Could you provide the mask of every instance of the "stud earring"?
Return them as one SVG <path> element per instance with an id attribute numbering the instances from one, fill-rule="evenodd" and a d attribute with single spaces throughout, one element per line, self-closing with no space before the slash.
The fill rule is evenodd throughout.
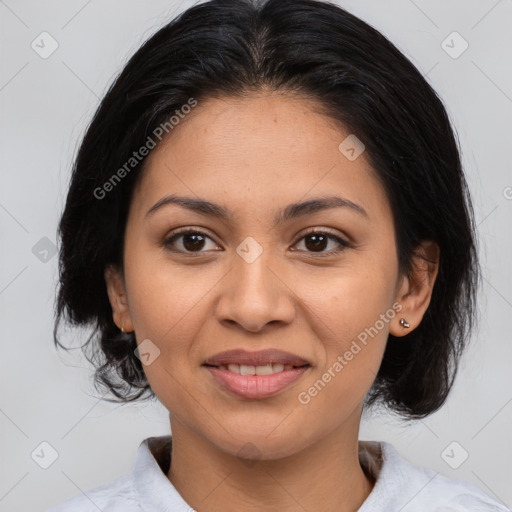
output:
<path id="1" fill-rule="evenodd" d="M 409 328 L 410 326 L 410 324 L 406 322 L 407 321 L 403 318 L 401 319 L 400 320 L 399 324 L 405 328 Z"/>

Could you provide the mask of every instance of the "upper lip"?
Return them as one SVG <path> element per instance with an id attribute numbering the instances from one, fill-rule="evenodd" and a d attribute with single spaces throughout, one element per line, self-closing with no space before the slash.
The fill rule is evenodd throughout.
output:
<path id="1" fill-rule="evenodd" d="M 308 361 L 294 354 L 280 350 L 274 349 L 270 349 L 252 352 L 241 349 L 235 349 L 219 353 L 207 359 L 204 363 L 204 365 L 216 366 L 234 364 L 253 366 L 264 366 L 270 364 L 278 364 L 300 366 L 309 365 Z"/>

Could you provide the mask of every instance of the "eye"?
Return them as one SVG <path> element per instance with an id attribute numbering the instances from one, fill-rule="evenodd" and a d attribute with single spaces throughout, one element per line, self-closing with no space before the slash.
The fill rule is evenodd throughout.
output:
<path id="1" fill-rule="evenodd" d="M 202 253 L 202 249 L 207 245 L 206 240 L 214 241 L 210 237 L 201 231 L 189 229 L 186 229 L 175 233 L 163 240 L 162 245 L 167 249 L 174 252 L 189 254 L 198 253 L 198 255 Z M 214 243 L 214 251 L 215 250 L 216 245 Z M 179 248 L 175 248 L 177 244 Z M 175 243 L 179 240 L 178 244 Z"/>
<path id="2" fill-rule="evenodd" d="M 199 256 L 203 253 L 208 240 L 213 242 L 212 238 L 202 231 L 187 228 L 174 233 L 162 241 L 162 245 L 169 251 L 195 256 Z M 295 245 L 303 243 L 305 248 L 305 252 L 312 253 L 313 257 L 320 256 L 318 257 L 330 256 L 352 246 L 348 242 L 338 236 L 333 234 L 328 231 L 312 230 L 301 237 L 301 239 Z M 325 250 L 330 242 L 335 242 L 336 248 L 326 251 Z M 212 250 L 220 250 L 217 245 L 213 244 Z"/>
<path id="3" fill-rule="evenodd" d="M 303 243 L 306 250 L 306 252 L 312 252 L 314 256 L 318 256 L 322 257 L 327 256 L 331 256 L 336 253 L 340 252 L 352 246 L 346 241 L 338 236 L 327 231 L 311 230 L 304 235 L 299 241 L 298 244 Z M 329 241 L 333 241 L 339 244 L 337 248 L 322 252 L 328 245 Z"/>

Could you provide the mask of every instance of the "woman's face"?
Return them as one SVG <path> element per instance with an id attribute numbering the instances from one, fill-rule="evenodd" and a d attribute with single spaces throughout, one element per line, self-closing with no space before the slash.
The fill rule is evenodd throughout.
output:
<path id="1" fill-rule="evenodd" d="M 260 458 L 276 458 L 293 454 L 334 433 L 342 431 L 357 436 L 362 403 L 377 374 L 390 329 L 400 330 L 397 301 L 401 284 L 391 209 L 382 186 L 372 173 L 361 146 L 351 138 L 339 146 L 350 134 L 319 113 L 313 102 L 276 94 L 237 99 L 211 99 L 200 103 L 147 158 L 145 174 L 133 197 L 125 234 L 124 275 L 127 309 L 117 317 L 127 331 L 134 330 L 146 363 L 144 368 L 152 390 L 177 421 L 227 453 L 236 454 L 249 442 Z M 210 202 L 214 207 L 192 209 L 173 201 L 152 209 L 154 205 L 169 195 Z M 290 206 L 314 200 L 331 202 L 339 197 L 337 206 L 304 208 Z M 289 354 L 264 355 L 251 366 L 252 356 L 263 350 L 279 350 Z M 214 360 L 215 355 L 236 349 L 248 352 L 246 360 L 237 354 Z M 246 363 L 241 372 L 263 375 L 237 375 L 237 362 Z M 177 230 L 192 230 L 195 234 L 177 236 Z M 293 367 L 268 366 L 276 360 Z M 226 370 L 219 365 L 235 364 Z"/>

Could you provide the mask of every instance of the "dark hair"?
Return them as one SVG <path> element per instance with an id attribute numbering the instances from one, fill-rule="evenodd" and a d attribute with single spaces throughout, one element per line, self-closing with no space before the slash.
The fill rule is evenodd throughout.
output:
<path id="1" fill-rule="evenodd" d="M 101 102 L 82 141 L 74 166 L 65 208 L 58 228 L 62 243 L 59 256 L 60 286 L 56 307 L 54 342 L 64 348 L 57 338 L 57 328 L 64 314 L 71 324 L 95 327 L 82 349 L 90 362 L 95 363 L 95 383 L 117 397 L 107 401 L 126 402 L 155 396 L 146 379 L 141 362 L 134 353 L 136 346 L 134 333 L 122 334 L 114 323 L 104 278 L 105 267 L 112 264 L 122 270 L 124 231 L 133 190 L 145 165 L 143 158 L 101 199 L 97 192 L 175 112 L 190 101 L 224 96 L 239 97 L 264 89 L 299 94 L 316 101 L 325 114 L 341 122 L 367 146 L 365 154 L 385 188 L 393 211 L 400 269 L 406 274 L 412 269 L 414 250 L 422 240 L 434 240 L 440 248 L 439 270 L 431 301 L 420 325 L 402 339 L 390 335 L 379 372 L 366 398 L 365 406 L 381 403 L 406 419 L 422 418 L 437 410 L 444 403 L 455 377 L 460 359 L 476 317 L 475 297 L 480 275 L 477 257 L 473 209 L 461 164 L 458 145 L 443 103 L 415 66 L 381 33 L 335 4 L 312 0 L 213 0 L 190 7 L 146 41 L 130 59 Z"/>

